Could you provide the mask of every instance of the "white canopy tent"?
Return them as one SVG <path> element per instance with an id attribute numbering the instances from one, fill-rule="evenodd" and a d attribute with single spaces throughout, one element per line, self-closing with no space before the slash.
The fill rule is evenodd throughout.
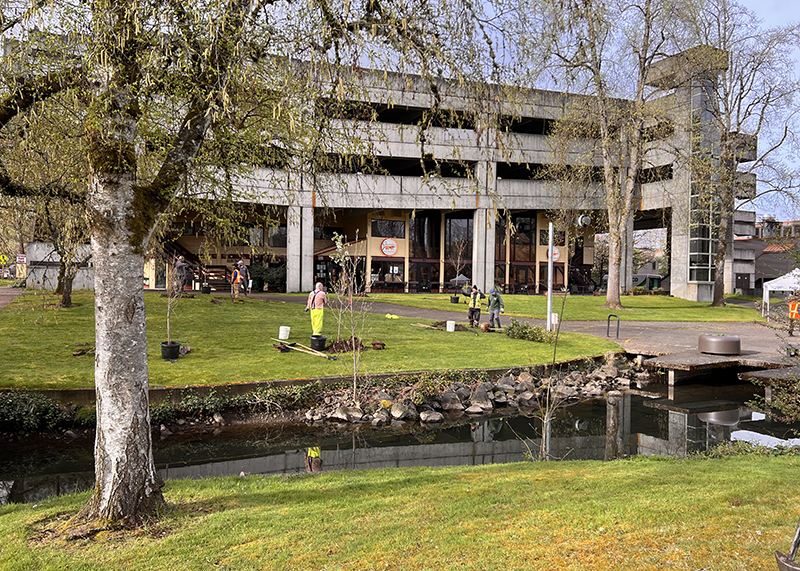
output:
<path id="1" fill-rule="evenodd" d="M 773 280 L 763 283 L 763 297 L 762 314 L 769 318 L 769 312 L 770 308 L 769 299 L 771 292 L 786 292 L 793 293 L 800 290 L 800 268 L 796 268 L 791 272 Z"/>

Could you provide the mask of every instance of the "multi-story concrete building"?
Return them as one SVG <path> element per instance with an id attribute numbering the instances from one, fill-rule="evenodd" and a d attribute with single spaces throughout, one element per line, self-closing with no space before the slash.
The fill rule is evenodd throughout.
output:
<path id="1" fill-rule="evenodd" d="M 605 208 L 601 184 L 589 182 L 586 193 L 565 202 L 557 182 L 550 180 L 548 166 L 556 162 L 549 134 L 555 122 L 587 100 L 586 96 L 539 90 L 512 90 L 481 86 L 475 89 L 441 81 L 435 100 L 428 85 L 389 74 L 375 73 L 362 76 L 365 87 L 349 113 L 341 105 L 334 119 L 351 132 L 360 132 L 364 149 L 356 155 L 329 148 L 327 167 L 303 174 L 302 169 L 266 170 L 246 184 L 259 201 L 280 207 L 277 226 L 251 228 L 251 243 L 268 248 L 272 264 L 286 265 L 286 291 L 311 290 L 315 281 L 329 282 L 337 269 L 330 259 L 334 231 L 347 236 L 352 254 L 363 258 L 363 283 L 373 290 L 434 291 L 467 282 L 476 284 L 484 291 L 496 285 L 513 292 L 542 292 L 546 289 L 548 211 L 566 207 L 590 215 Z M 667 227 L 671 293 L 688 300 L 711 300 L 714 276 L 715 232 L 711 203 L 699 199 L 691 155 L 700 151 L 718 154 L 719 136 L 711 115 L 711 84 L 724 66 L 725 57 L 702 69 L 688 64 L 687 52 L 660 61 L 652 70 L 649 84 L 660 92 L 651 104 L 663 109 L 665 120 L 650 126 L 648 148 L 635 206 L 637 215 L 627 231 L 621 283 L 631 288 L 633 229 Z M 584 286 L 593 261 L 594 227 L 575 229 L 572 240 L 557 232 L 554 259 L 556 286 Z M 209 274 L 221 273 L 241 257 L 250 263 L 255 257 L 250 245 L 210 251 Z M 196 256 L 204 239 L 195 223 L 187 221 L 174 244 L 185 256 Z M 145 270 L 151 286 L 159 286 L 162 279 L 157 263 Z M 729 252 L 729 290 L 734 289 L 732 231 Z M 743 142 L 752 152 L 744 153 L 742 161 L 755 159 L 755 139 Z M 742 196 L 754 191 L 753 179 L 741 181 Z M 627 167 L 624 155 L 619 165 L 619 180 L 625 179 Z M 590 150 L 595 141 L 584 139 L 575 146 Z M 420 121 L 431 114 L 436 119 L 423 130 Z M 571 159 L 575 166 L 587 156 L 576 151 Z M 588 167 L 601 168 L 600 157 L 595 155 Z"/>

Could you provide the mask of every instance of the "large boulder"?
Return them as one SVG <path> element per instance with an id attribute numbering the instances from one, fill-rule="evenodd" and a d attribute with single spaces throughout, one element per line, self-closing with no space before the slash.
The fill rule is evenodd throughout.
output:
<path id="1" fill-rule="evenodd" d="M 485 413 L 484 409 L 479 405 L 475 404 L 473 404 L 467 408 L 464 412 L 469 415 L 480 415 Z"/>
<path id="2" fill-rule="evenodd" d="M 471 399 L 471 405 L 475 406 L 479 406 L 483 411 L 492 411 L 494 407 L 491 400 L 489 391 L 485 385 L 481 385 Z"/>
<path id="3" fill-rule="evenodd" d="M 423 423 L 438 423 L 443 421 L 444 417 L 441 413 L 435 411 L 429 410 L 425 410 L 420 413 L 420 421 Z"/>
<path id="4" fill-rule="evenodd" d="M 538 402 L 537 395 L 532 391 L 527 391 L 522 393 L 517 396 L 516 400 L 519 406 L 525 408 L 533 408 L 538 406 Z"/>
<path id="5" fill-rule="evenodd" d="M 528 372 L 523 372 L 518 375 L 517 381 L 520 383 L 526 382 L 531 383 L 535 383 L 535 380 L 533 376 Z"/>
<path id="6" fill-rule="evenodd" d="M 415 420 L 420 417 L 415 407 L 413 404 L 409 404 L 393 403 L 390 410 L 391 417 L 395 420 Z"/>
<path id="7" fill-rule="evenodd" d="M 578 391 L 575 387 L 559 384 L 552 387 L 552 391 L 554 396 L 567 399 L 577 397 Z"/>
<path id="8" fill-rule="evenodd" d="M 447 412 L 459 412 L 464 410 L 464 407 L 460 399 L 456 393 L 452 391 L 445 391 L 441 396 L 441 410 Z"/>

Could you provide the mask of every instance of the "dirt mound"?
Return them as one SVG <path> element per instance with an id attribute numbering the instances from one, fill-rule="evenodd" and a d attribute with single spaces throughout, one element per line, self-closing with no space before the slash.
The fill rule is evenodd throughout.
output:
<path id="1" fill-rule="evenodd" d="M 457 331 L 470 331 L 470 329 L 462 324 L 456 323 L 454 330 Z M 434 327 L 441 328 L 446 328 L 446 321 L 437 321 L 432 324 Z"/>
<path id="2" fill-rule="evenodd" d="M 354 337 L 347 340 L 342 340 L 336 341 L 326 348 L 326 351 L 330 353 L 348 353 L 353 351 L 354 347 L 359 351 L 365 351 L 368 347 L 361 343 L 361 341 L 357 338 Z"/>

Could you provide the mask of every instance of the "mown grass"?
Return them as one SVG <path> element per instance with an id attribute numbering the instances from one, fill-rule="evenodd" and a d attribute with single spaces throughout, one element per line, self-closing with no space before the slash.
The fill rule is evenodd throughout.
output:
<path id="1" fill-rule="evenodd" d="M 300 304 L 248 299 L 234 304 L 228 296 L 199 295 L 181 299 L 172 317 L 172 338 L 189 344 L 193 350 L 174 363 L 161 359 L 160 342 L 166 340 L 166 299 L 154 291 L 145 294 L 150 380 L 152 386 L 200 385 L 353 374 L 351 356 L 343 353 L 336 362 L 298 352 L 281 353 L 272 347 L 280 326 L 291 326 L 291 341 L 309 346 L 310 320 Z M 93 354 L 73 356 L 73 352 L 94 345 L 93 294 L 79 291 L 73 295 L 74 308 L 57 308 L 58 298 L 50 294 L 28 292 L 4 308 L 0 316 L 0 387 L 57 389 L 93 387 Z M 364 341 L 384 341 L 386 350 L 364 352 L 361 372 L 367 374 L 390 372 L 445 369 L 500 368 L 552 362 L 554 346 L 507 338 L 504 334 L 433 331 L 413 326 L 419 319 L 390 319 L 383 315 L 370 315 Z M 556 360 L 570 360 L 617 350 L 618 346 L 612 342 L 581 334 L 562 334 L 557 350 Z M 336 322 L 329 310 L 325 318 L 324 331 L 332 342 L 336 336 Z"/>
<path id="2" fill-rule="evenodd" d="M 788 550 L 800 509 L 800 493 L 796 487 L 798 457 L 734 457 L 721 459 L 643 460 L 608 462 L 587 461 L 514 464 L 451 468 L 413 468 L 333 473 L 289 478 L 256 476 L 168 482 L 165 493 L 172 506 L 160 521 L 134 533 L 103 533 L 95 539 L 62 544 L 39 541 L 41 529 L 64 521 L 78 510 L 89 496 L 81 493 L 36 504 L 0 506 L 0 568 L 11 571 L 70 569 L 76 571 L 109 569 L 191 571 L 199 569 L 272 570 L 352 569 L 409 571 L 442 569 L 487 570 L 535 569 L 646 570 L 666 569 L 730 571 L 774 568 L 774 549 Z"/>
<path id="3" fill-rule="evenodd" d="M 643 295 L 639 296 L 622 296 L 623 310 L 608 310 L 603 307 L 606 301 L 605 296 L 567 296 L 562 320 L 571 321 L 605 321 L 609 314 L 618 314 L 623 320 L 632 321 L 703 322 L 741 322 L 764 321 L 759 312 L 752 308 L 731 304 L 721 308 L 711 307 L 709 303 L 689 301 L 669 296 Z M 392 294 L 378 293 L 369 295 L 373 301 L 430 309 L 465 311 L 463 304 L 467 297 L 461 296 L 461 305 L 450 304 L 450 294 Z M 546 295 L 503 295 L 506 316 L 511 316 L 546 319 Z M 561 314 L 562 296 L 556 295 L 553 300 L 553 310 Z"/>

